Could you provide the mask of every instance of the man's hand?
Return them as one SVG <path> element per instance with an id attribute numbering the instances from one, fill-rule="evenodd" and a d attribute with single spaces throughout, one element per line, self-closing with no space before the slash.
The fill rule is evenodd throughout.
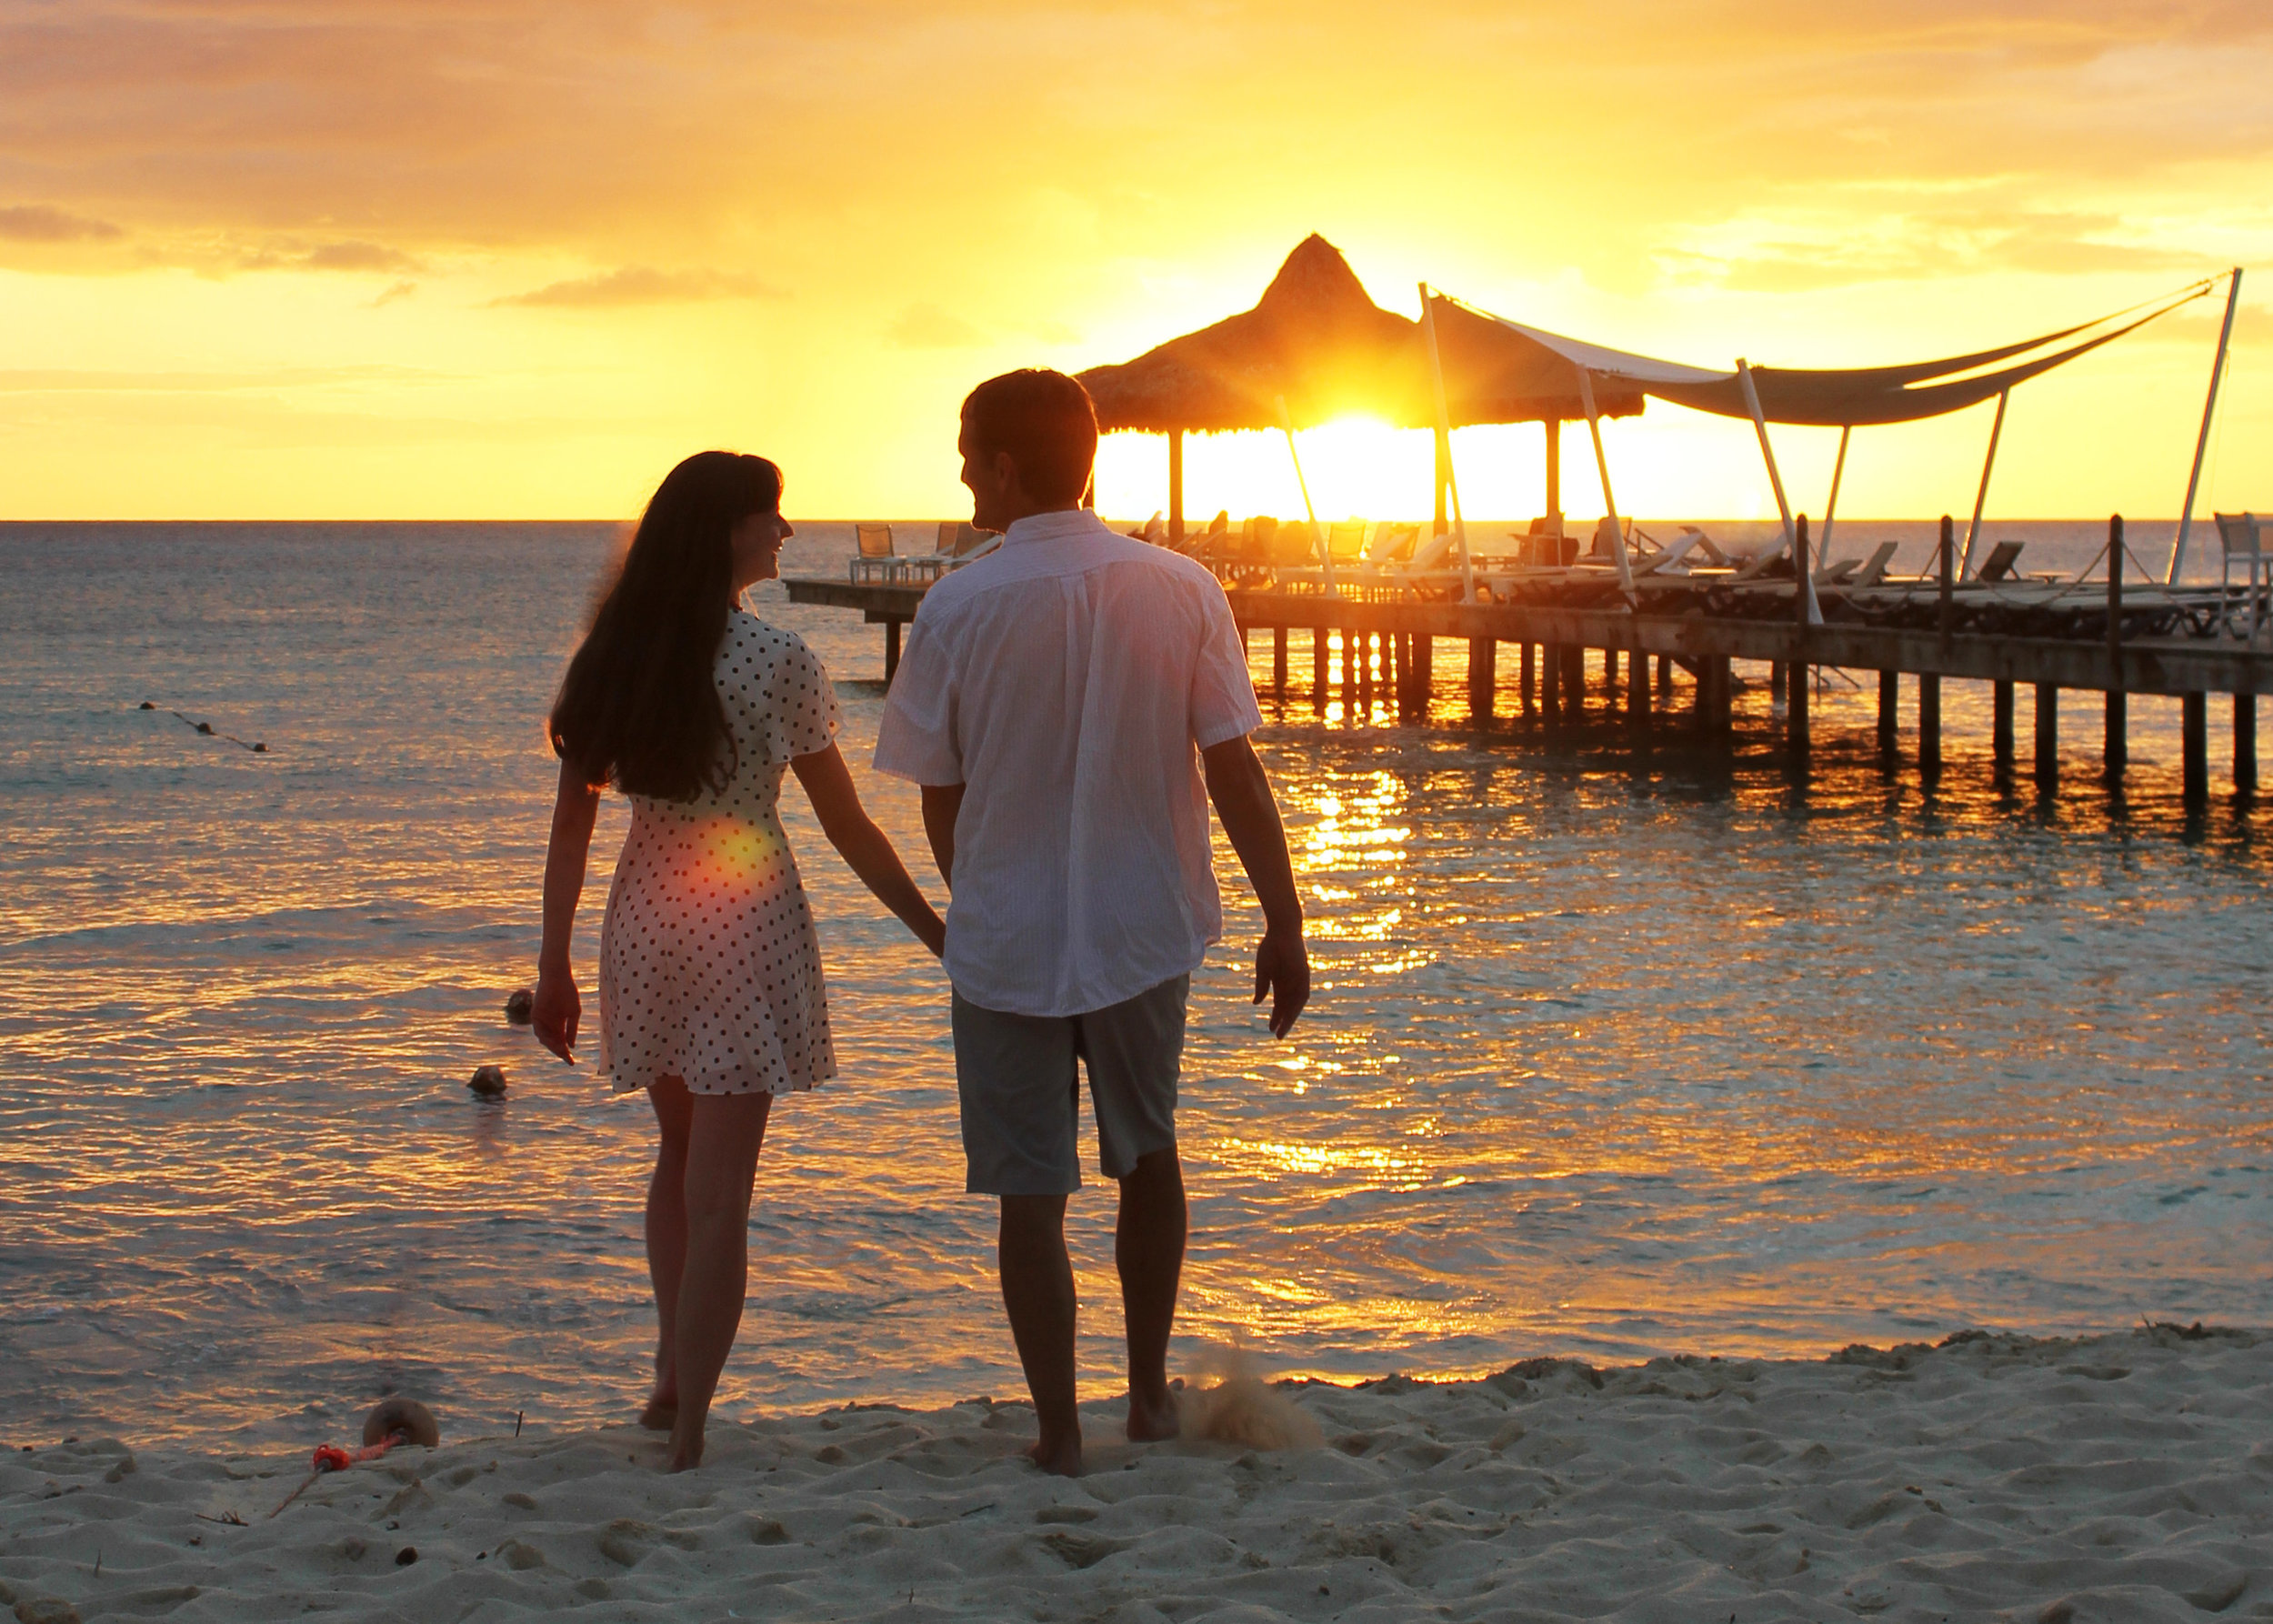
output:
<path id="1" fill-rule="evenodd" d="M 1255 1004 L 1261 1005 L 1267 992 L 1273 998 L 1268 1026 L 1275 1038 L 1284 1038 L 1308 1000 L 1310 976 L 1305 943 L 1299 927 L 1285 930 L 1267 930 L 1257 950 Z"/>

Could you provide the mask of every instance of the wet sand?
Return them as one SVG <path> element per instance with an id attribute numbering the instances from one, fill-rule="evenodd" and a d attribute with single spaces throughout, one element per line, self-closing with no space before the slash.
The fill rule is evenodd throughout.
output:
<path id="1" fill-rule="evenodd" d="M 306 1472 L 305 1456 L 207 1456 L 89 1439 L 0 1456 L 0 1586 L 23 1619 L 109 1618 L 486 1620 L 527 1618 L 1146 1620 L 2012 1619 L 2038 1621 L 2273 1617 L 2273 1332 L 2141 1330 L 2073 1341 L 1965 1333 L 1937 1348 L 1855 1348 L 1820 1362 L 1677 1358 L 1601 1371 L 1571 1361 L 1527 1360 L 1477 1382 L 1290 1383 L 1276 1390 L 1316 1421 L 1322 1446 L 1264 1450 L 1227 1442 L 1119 1443 L 1116 1404 L 1086 1405 L 1091 1470 L 1076 1481 L 1042 1477 L 1017 1455 L 1033 1432 L 1027 1407 L 978 1399 L 935 1411 L 866 1407 L 716 1427 L 701 1471 L 661 1476 L 661 1441 L 627 1426 L 563 1436 L 461 1439 L 408 1451 L 324 1478 L 275 1519 L 266 1514 Z"/>

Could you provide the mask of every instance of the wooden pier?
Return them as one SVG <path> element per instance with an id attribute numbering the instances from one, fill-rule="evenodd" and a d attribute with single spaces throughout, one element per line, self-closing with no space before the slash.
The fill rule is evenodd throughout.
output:
<path id="1" fill-rule="evenodd" d="M 1766 662 L 1785 701 L 1783 723 L 1791 749 L 1804 754 L 1809 744 L 1808 667 L 1877 673 L 1877 733 L 1882 750 L 1898 750 L 1899 687 L 1906 677 L 1917 685 L 1917 761 L 1923 775 L 1938 773 L 1942 750 L 1941 684 L 1957 679 L 1993 685 L 1996 757 L 2011 763 L 2015 685 L 2033 688 L 2036 778 L 2044 790 L 2058 779 L 2058 693 L 2065 688 L 2105 694 L 2104 771 L 2118 778 L 2128 764 L 2128 696 L 2138 694 L 2181 698 L 2185 798 L 2208 799 L 2208 696 L 2234 696 L 2234 787 L 2246 797 L 2256 789 L 2256 695 L 2273 690 L 2273 648 L 2226 636 L 2125 636 L 2126 595 L 2120 579 L 2106 591 L 2105 630 L 2090 637 L 2017 635 L 1961 627 L 1958 604 L 1981 608 L 1992 589 L 1950 580 L 1945 563 L 1942 578 L 1867 589 L 1879 604 L 1936 606 L 1938 624 L 1891 626 L 1843 622 L 1833 606 L 1843 589 L 1819 586 L 1827 623 L 1806 623 L 1794 576 L 1741 587 L 1746 613 L 1700 613 L 1697 588 L 1681 580 L 1637 582 L 1634 603 L 1597 589 L 1589 605 L 1557 601 L 1554 588 L 1489 604 L 1228 585 L 1227 593 L 1243 637 L 1266 632 L 1273 638 L 1269 690 L 1284 701 L 1292 677 L 1293 633 L 1307 632 L 1307 697 L 1320 714 L 1339 696 L 1349 715 L 1386 699 L 1405 720 L 1425 720 L 1432 702 L 1435 652 L 1440 638 L 1467 645 L 1468 717 L 1487 725 L 1501 699 L 1497 675 L 1502 646 L 1514 646 L 1518 711 L 1552 722 L 1584 707 L 1590 650 L 1613 707 L 1633 727 L 1683 725 L 1710 734 L 1729 730 L 1733 660 Z M 914 617 L 926 583 L 787 578 L 791 602 L 852 609 L 885 627 L 885 680 L 896 673 L 903 627 Z M 1688 690 L 1686 706 L 1676 700 L 1677 672 Z"/>

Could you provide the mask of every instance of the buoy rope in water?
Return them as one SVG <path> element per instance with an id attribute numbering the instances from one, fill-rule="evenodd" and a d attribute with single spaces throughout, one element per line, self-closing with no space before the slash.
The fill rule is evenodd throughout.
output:
<path id="1" fill-rule="evenodd" d="M 336 1446 L 320 1445 L 314 1450 L 312 1459 L 313 1470 L 268 1516 L 271 1520 L 278 1515 L 322 1476 L 382 1457 L 397 1445 L 407 1441 L 407 1434 L 400 1429 L 390 1433 L 379 1443 L 365 1446 L 352 1452 Z"/>
<path id="2" fill-rule="evenodd" d="M 166 714 L 173 716 L 201 736 L 215 737 L 236 745 L 253 753 L 270 753 L 265 742 L 249 742 L 232 735 L 217 733 L 209 722 L 195 721 L 177 710 L 168 710 Z M 145 700 L 138 707 L 141 710 L 155 711 L 160 708 L 153 702 Z"/>

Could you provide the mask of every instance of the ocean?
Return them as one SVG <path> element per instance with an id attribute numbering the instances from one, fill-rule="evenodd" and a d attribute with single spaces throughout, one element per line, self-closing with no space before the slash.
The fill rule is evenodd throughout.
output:
<path id="1" fill-rule="evenodd" d="M 1539 1353 L 1617 1362 L 1669 1351 L 1804 1356 L 1979 1327 L 2080 1334 L 2158 1319 L 2273 1323 L 2273 1125 L 2266 1042 L 2273 823 L 2229 791 L 2218 749 L 2208 809 L 2180 804 L 2176 702 L 2134 699 L 2128 780 L 2099 781 L 2096 697 L 2065 696 L 2059 795 L 1994 769 L 1985 687 L 1949 684 L 1941 784 L 1878 760 L 1873 685 L 1826 676 L 1807 773 L 1787 769 L 1762 671 L 1743 669 L 1734 742 L 1707 745 L 1669 726 L 1638 745 L 1617 725 L 1469 727 L 1461 648 L 1440 650 L 1432 721 L 1313 714 L 1300 686 L 1274 701 L 1262 636 L 1263 733 L 1310 913 L 1317 992 L 1291 1038 L 1273 1044 L 1247 996 L 1257 911 L 1221 842 L 1228 934 L 1195 978 L 1181 1124 L 1194 1217 L 1176 1366 L 1229 1341 L 1276 1374 L 1471 1373 Z M 135 1441 L 338 1442 L 383 1390 L 425 1398 L 450 1433 L 568 1429 L 629 1417 L 646 1390 L 654 1328 L 638 1228 L 651 1132 L 644 1102 L 544 1055 L 501 1007 L 532 980 L 553 774 L 541 720 L 616 529 L 608 524 L 16 524 L 0 540 L 0 1442 L 105 1430 Z M 719 1399 L 727 1416 L 1024 1391 L 993 1282 L 993 1207 L 963 1192 L 944 979 L 828 849 L 793 782 L 786 818 L 819 918 L 842 1076 L 776 1108 L 756 1188 L 749 1305 Z M 881 702 L 881 634 L 848 612 L 793 606 L 768 583 L 752 606 L 808 639 L 836 679 L 847 754 L 873 812 L 937 898 L 912 789 L 866 770 Z M 1092 1169 L 1073 1207 L 1086 1397 L 1119 1390 L 1110 1197 Z M 2048 521 L 1990 528 L 2029 542 L 2024 567 L 2079 567 L 2105 527 Z M 585 994 L 624 806 L 604 807 L 576 946 Z M 812 524 L 788 546 L 786 574 L 841 574 L 850 526 Z M 1919 568 L 1930 525 L 1840 521 L 1834 554 L 1895 538 Z M 480 1064 L 505 1066 L 511 1092 L 486 1103 L 464 1086 Z"/>

